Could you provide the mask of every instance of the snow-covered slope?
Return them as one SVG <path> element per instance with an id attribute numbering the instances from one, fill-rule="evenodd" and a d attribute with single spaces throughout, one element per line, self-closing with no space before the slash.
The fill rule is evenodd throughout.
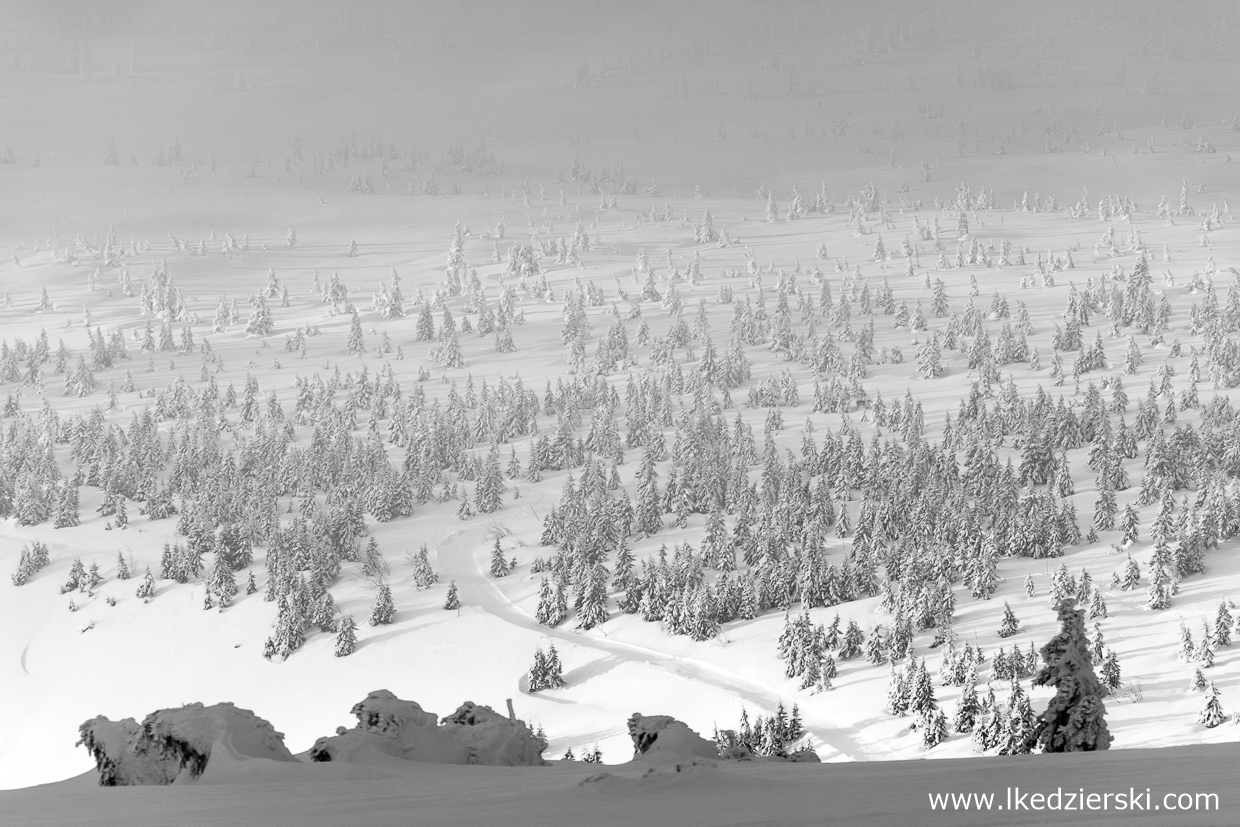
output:
<path id="1" fill-rule="evenodd" d="M 1240 198 L 1240 136 L 1222 82 L 1234 75 L 1235 11 L 1223 4 L 1189 16 L 1170 3 L 1112 12 L 1067 3 L 1034 12 L 1012 3 L 901 9 L 880 4 L 701 4 L 496 9 L 493 5 L 251 7 L 117 4 L 118 12 L 14 13 L 0 49 L 0 149 L 11 144 L 16 162 L 0 164 L 0 294 L 0 338 L 33 340 L 41 330 L 85 353 L 83 316 L 128 340 L 133 360 L 96 373 L 102 387 L 84 398 L 60 395 L 60 376 L 46 376 L 48 403 L 65 419 L 104 404 L 112 381 L 119 406 L 104 416 L 123 427 L 177 377 L 202 387 L 198 354 L 140 354 L 132 338 L 146 323 L 116 272 L 82 252 L 113 229 L 121 244 L 151 243 L 126 261 L 138 285 L 162 259 L 199 321 L 188 324 L 226 366 L 213 380 L 242 389 L 249 374 L 291 410 L 296 377 L 392 369 L 406 395 L 519 377 L 535 393 L 570 375 L 561 332 L 563 296 L 580 280 L 604 290 L 606 303 L 587 309 L 594 343 L 609 330 L 617 288 L 639 294 L 632 267 L 642 249 L 662 273 L 700 256 L 700 283 L 677 282 L 689 318 L 704 299 L 717 347 L 726 346 L 731 308 L 715 301 L 722 285 L 740 300 L 771 294 L 782 270 L 816 294 L 815 265 L 838 297 L 857 268 L 872 289 L 889 279 L 894 300 L 931 307 L 922 275 L 942 279 L 954 313 L 972 299 L 984 315 L 994 292 L 1026 303 L 1043 367 L 1006 366 L 1021 395 L 1075 393 L 1049 380 L 1050 341 L 1072 288 L 1134 264 L 1137 254 L 1094 245 L 1110 226 L 1139 230 L 1173 314 L 1164 344 L 1142 343 L 1146 364 L 1123 381 L 1135 401 L 1165 360 L 1182 384 L 1200 334 L 1190 331 L 1191 275 L 1215 265 L 1214 288 L 1225 295 L 1239 240 L 1228 202 Z M 245 823 L 265 796 L 296 798 L 277 818 L 333 814 L 341 824 L 397 822 L 408 807 L 428 807 L 446 823 L 480 823 L 507 811 L 602 824 L 625 813 L 748 824 L 787 800 L 795 819 L 879 823 L 901 811 L 933 819 L 919 802 L 952 778 L 1037 784 L 1216 784 L 1240 727 L 1201 727 L 1191 665 L 1176 660 L 1181 620 L 1197 640 L 1221 601 L 1240 597 L 1240 562 L 1234 539 L 1206 552 L 1207 572 L 1184 579 L 1170 611 L 1151 612 L 1144 591 L 1113 587 L 1115 530 L 1069 548 L 1064 563 L 1090 572 L 1110 607 L 1102 627 L 1129 689 L 1106 700 L 1115 750 L 1204 744 L 1200 749 L 1110 755 L 1106 761 L 978 760 L 964 735 L 923 753 L 920 736 L 885 711 L 888 669 L 842 660 L 833 690 L 813 695 L 786 677 L 775 650 L 783 613 L 729 622 L 717 638 L 699 643 L 619 611 L 591 630 L 537 623 L 541 524 L 570 474 L 554 470 L 539 483 L 513 480 L 498 513 L 459 521 L 456 500 L 419 506 L 411 517 L 366 524 L 390 565 L 396 622 L 367 626 L 376 584 L 351 563 L 331 589 L 339 610 L 359 621 L 360 648 L 337 659 L 331 634 L 315 633 L 285 662 L 260 656 L 278 609 L 259 594 L 239 596 L 226 610 L 203 611 L 205 584 L 161 580 L 149 603 L 135 597 L 139 579 L 117 580 L 118 551 L 141 573 L 175 537 L 175 519 L 149 522 L 132 507 L 128 529 L 108 529 L 99 488 L 83 485 L 80 527 L 0 523 L 0 572 L 12 572 L 23 544 L 47 542 L 52 562 L 20 588 L 0 581 L 0 789 L 75 777 L 92 763 L 76 742 L 80 722 L 98 716 L 139 719 L 152 709 L 230 702 L 264 716 L 297 753 L 348 720 L 342 712 L 379 685 L 440 711 L 470 698 L 546 729 L 549 758 L 598 746 L 609 764 L 633 753 L 626 722 L 634 711 L 673 716 L 703 735 L 797 703 L 811 745 L 825 762 L 970 757 L 950 766 L 721 767 L 622 805 L 617 793 L 642 789 L 636 777 L 575 787 L 590 768 L 420 769 L 427 781 L 388 797 L 404 768 L 268 767 L 243 779 L 249 788 L 222 814 L 202 786 L 105 799 L 79 781 L 0 797 L 16 823 L 63 823 L 82 808 L 104 807 L 115 822 Z M 490 257 L 513 241 L 567 237 L 580 221 L 594 241 L 579 266 L 545 262 L 554 301 L 523 292 L 515 353 L 497 354 L 489 337 L 461 336 L 465 368 L 442 369 L 414 337 L 414 319 L 384 320 L 365 300 L 398 270 L 407 296 L 436 289 L 456 222 L 468 228 L 463 254 L 494 299 L 507 268 Z M 957 586 L 956 634 L 983 649 L 1040 646 L 1058 629 L 1047 593 L 1058 560 L 1002 559 L 996 593 L 983 602 Z M 973 237 L 1029 248 L 1029 266 L 937 270 L 928 244 L 911 279 L 902 260 L 874 261 L 877 235 L 892 253 L 932 221 L 955 228 L 957 186 L 994 190 L 998 208 L 969 214 Z M 963 353 L 945 352 L 946 375 L 925 381 L 914 374 L 915 333 L 876 314 L 877 344 L 902 349 L 905 361 L 872 365 L 862 385 L 891 404 L 908 390 L 924 407 L 927 439 L 936 440 L 975 378 Z M 817 438 L 843 427 L 845 415 L 811 411 L 814 371 L 758 345 L 747 349 L 755 384 L 788 368 L 802 400 L 783 408 L 778 450 L 797 452 L 806 420 Z M 277 330 L 266 338 L 210 328 L 221 295 L 240 301 L 263 287 L 269 268 L 289 290 L 289 306 L 271 301 Z M 337 272 L 357 297 L 368 354 L 346 354 L 349 315 L 331 315 L 310 284 Z M 611 210 L 570 167 L 599 170 L 620 164 L 637 185 Z M 639 560 L 684 542 L 701 545 L 705 514 L 631 543 Z M 524 692 L 534 649 L 553 643 L 564 663 L 565 688 Z M 807 200 L 824 187 L 836 212 L 767 223 L 764 183 L 784 214 L 795 190 Z M 1229 713 L 1240 708 L 1240 659 L 1223 646 L 1208 673 Z M 810 612 L 814 623 L 855 620 L 862 629 L 890 620 L 872 597 Z M 1076 511 L 1087 528 L 1097 492 L 1086 446 L 1072 452 Z M 75 557 L 98 565 L 104 582 L 87 592 L 59 593 Z M 876 185 L 886 225 L 872 212 L 860 237 L 844 203 Z M 1070 251 L 1075 263 L 1048 287 L 1030 277 L 1034 257 Z M 707 209 L 739 245 L 693 244 L 693 226 Z M 1113 195 L 1138 202 L 1133 223 L 1097 218 L 1098 200 Z M 408 556 L 425 542 L 440 582 L 418 590 Z M 0 394 L 36 415 L 43 399 L 31 386 L 6 382 Z M 1091 207 L 1086 215 L 1014 208 L 1025 196 Z M 1140 508 L 1142 535 L 1130 550 L 1146 569 L 1155 504 Z M 767 406 L 747 407 L 742 386 L 731 410 L 761 435 Z M 495 538 L 519 565 L 504 579 L 487 573 Z M 656 302 L 641 307 L 655 337 L 667 335 L 675 319 Z M 1176 202 L 1183 188 L 1198 215 L 1157 218 L 1159 198 Z M 283 348 L 286 333 L 317 325 L 304 360 Z M 466 171 L 461 152 L 485 142 L 498 164 Z M 1022 623 L 1018 637 L 997 637 L 1005 600 Z M 941 655 L 925 631 L 914 644 L 933 674 Z M 1117 371 L 1125 341 L 1105 339 L 1113 370 L 1082 376 L 1081 384 Z M 412 164 L 357 152 L 376 144 L 411 153 Z M 856 411 L 847 416 L 867 442 L 882 429 Z M 403 361 L 374 353 L 384 333 L 405 352 Z M 1119 500 L 1133 501 L 1143 459 L 1123 461 L 1133 485 Z M 631 494 L 640 448 L 617 471 Z M 220 252 L 225 234 L 248 238 L 249 251 Z M 950 710 L 961 690 L 936 685 L 939 703 Z M 459 588 L 460 610 L 443 610 L 449 581 Z M 1200 396 L 1235 397 L 1203 376 Z M 1206 234 L 1198 224 L 1217 206 L 1223 223 Z M 828 553 L 839 564 L 849 541 L 832 537 Z M 526 463 L 532 439 L 511 440 Z M 56 309 L 35 312 L 45 287 Z M 623 397 L 627 372 L 607 376 Z M 365 172 L 375 192 L 350 186 Z M 262 549 L 250 569 L 264 582 Z M 689 808 L 709 799 L 714 817 Z M 119 391 L 128 370 L 138 389 Z M 121 163 L 103 164 L 114 143 Z"/>

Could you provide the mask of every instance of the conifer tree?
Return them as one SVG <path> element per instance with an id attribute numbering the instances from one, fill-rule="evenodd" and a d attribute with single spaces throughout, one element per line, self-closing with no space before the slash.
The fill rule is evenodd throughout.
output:
<path id="1" fill-rule="evenodd" d="M 1213 728 L 1224 722 L 1225 716 L 1219 698 L 1219 693 L 1214 683 L 1210 681 L 1203 707 L 1198 717 L 1198 722 L 1207 728 Z"/>
<path id="2" fill-rule="evenodd" d="M 1084 624 L 1084 612 L 1076 607 L 1074 601 L 1066 600 L 1059 606 L 1058 615 L 1062 630 L 1040 649 L 1044 664 L 1032 681 L 1035 686 L 1051 686 L 1057 690 L 1045 711 L 1038 716 L 1029 742 L 1039 745 L 1043 752 L 1059 752 L 1105 750 L 1110 746 L 1111 738 L 1105 719 L 1105 707 L 1102 700 L 1105 691 L 1093 671 Z"/>
<path id="3" fill-rule="evenodd" d="M 957 702 L 953 717 L 952 726 L 955 732 L 963 734 L 972 732 L 977 720 L 980 710 L 976 689 L 976 674 L 971 666 L 969 679 L 966 679 L 962 693 Z"/>
<path id="4" fill-rule="evenodd" d="M 102 581 L 102 576 L 98 566 L 97 562 L 92 562 L 85 579 L 86 590 L 90 591 L 97 587 Z"/>
<path id="5" fill-rule="evenodd" d="M 415 328 L 415 340 L 420 341 L 433 341 L 435 338 L 435 330 L 433 314 L 431 309 L 430 302 L 423 302 L 420 308 Z"/>
<path id="6" fill-rule="evenodd" d="M 1151 568 L 1147 603 L 1150 608 L 1156 610 L 1164 610 L 1170 607 L 1174 588 L 1171 566 L 1171 553 L 1169 548 L 1161 542 L 1155 545 L 1153 561 Z"/>
<path id="7" fill-rule="evenodd" d="M 227 608 L 237 593 L 238 588 L 233 570 L 223 553 L 217 551 L 208 577 L 207 588 L 207 593 L 213 597 L 221 609 Z"/>
<path id="8" fill-rule="evenodd" d="M 890 669 L 888 688 L 888 710 L 897 717 L 902 717 L 907 714 L 911 698 L 908 676 L 906 670 L 898 669 L 893 660 Z"/>
<path id="9" fill-rule="evenodd" d="M 336 619 L 337 607 L 334 599 L 327 589 L 323 588 L 315 600 L 311 608 L 310 623 L 315 626 L 321 631 L 327 633 L 335 633 L 337 629 L 337 623 Z"/>
<path id="10" fill-rule="evenodd" d="M 457 587 L 453 580 L 450 584 L 444 606 L 444 610 L 456 610 L 460 608 L 460 604 Z"/>
<path id="11" fill-rule="evenodd" d="M 336 657 L 344 657 L 355 651 L 357 644 L 357 628 L 356 623 L 351 615 L 346 615 L 340 619 L 334 651 Z"/>
<path id="12" fill-rule="evenodd" d="M 546 656 L 540 646 L 534 654 L 534 662 L 527 674 L 528 686 L 528 691 L 532 693 L 540 691 L 547 687 L 547 669 Z"/>
<path id="13" fill-rule="evenodd" d="M 541 648 L 537 648 L 534 659 L 534 663 L 529 672 L 529 692 L 535 692 L 551 688 L 560 688 L 566 685 L 562 675 L 562 665 L 553 642 L 549 650 L 545 655 Z"/>
<path id="14" fill-rule="evenodd" d="M 133 576 L 127 561 L 126 561 L 122 552 L 118 551 L 117 556 L 117 580 L 126 580 Z"/>
<path id="15" fill-rule="evenodd" d="M 1121 671 L 1117 655 L 1113 649 L 1108 649 L 1101 666 L 1100 671 L 1100 677 L 1104 686 L 1109 690 L 1114 690 L 1119 688 L 1121 684 Z"/>
<path id="16" fill-rule="evenodd" d="M 1139 517 L 1131 503 L 1125 505 L 1123 513 L 1120 519 L 1119 526 L 1121 534 L 1121 542 L 1128 544 L 1134 543 L 1138 538 Z"/>
<path id="17" fill-rule="evenodd" d="M 78 486 L 71 481 L 65 481 L 59 488 L 54 519 L 54 528 L 74 527 L 80 524 L 79 507 L 79 495 Z"/>
<path id="18" fill-rule="evenodd" d="M 1124 591 L 1131 591 L 1136 589 L 1140 584 L 1140 567 L 1136 560 L 1129 553 L 1124 569 L 1123 575 L 1120 586 Z"/>
<path id="19" fill-rule="evenodd" d="M 909 664 L 912 671 L 908 677 L 910 697 L 908 709 L 914 714 L 920 717 L 933 710 L 937 709 L 938 705 L 934 695 L 933 686 L 923 659 L 922 661 Z"/>
<path id="20" fill-rule="evenodd" d="M 1005 601 L 1004 613 L 998 633 L 998 637 L 1005 638 L 1013 636 L 1020 631 L 1020 625 L 1009 604 Z"/>
<path id="21" fill-rule="evenodd" d="M 1190 690 L 1200 692 L 1205 690 L 1209 683 L 1206 679 L 1202 671 L 1200 666 L 1195 666 L 1193 675 L 1189 685 Z"/>
<path id="22" fill-rule="evenodd" d="M 500 543 L 500 539 L 496 537 L 491 554 L 490 577 L 499 578 L 507 576 L 510 572 L 509 564 L 503 553 Z"/>
<path id="23" fill-rule="evenodd" d="M 347 341 L 347 352 L 349 355 L 360 356 L 366 352 L 362 327 L 358 313 L 354 310 L 351 321 L 350 330 Z"/>
<path id="24" fill-rule="evenodd" d="M 390 587 L 385 583 L 380 583 L 369 621 L 370 625 L 375 626 L 393 623 L 395 608 Z"/>
<path id="25" fill-rule="evenodd" d="M 1028 754 L 1031 750 L 1031 739 L 1036 729 L 1036 720 L 1032 711 L 1029 698 L 1014 676 L 1008 707 L 1007 717 L 998 740 L 1000 755 Z"/>
<path id="26" fill-rule="evenodd" d="M 145 570 L 143 580 L 136 591 L 136 596 L 145 602 L 149 602 L 155 596 L 155 581 L 149 566 Z"/>
<path id="27" fill-rule="evenodd" d="M 601 563 L 597 563 L 588 574 L 579 612 L 577 629 L 588 630 L 607 621 L 608 617 L 607 604 L 607 570 Z"/>
<path id="28" fill-rule="evenodd" d="M 948 723 L 945 714 L 941 709 L 935 708 L 923 714 L 920 723 L 920 727 L 922 735 L 922 745 L 924 750 L 929 750 L 946 740 L 949 735 Z"/>
<path id="29" fill-rule="evenodd" d="M 429 551 L 427 545 L 422 543 L 414 560 L 412 576 L 417 590 L 428 588 L 438 582 L 439 576 L 433 569 L 429 561 Z"/>
<path id="30" fill-rule="evenodd" d="M 85 568 L 80 558 L 75 557 L 65 584 L 61 586 L 60 592 L 64 594 L 78 589 L 83 587 L 86 579 L 86 573 Z"/>
<path id="31" fill-rule="evenodd" d="M 839 655 L 842 660 L 851 660 L 861 655 L 864 641 L 864 634 L 855 620 L 850 619 L 841 640 Z"/>
<path id="32" fill-rule="evenodd" d="M 567 599 L 562 585 L 558 584 L 553 585 L 545 576 L 540 583 L 539 601 L 536 613 L 536 619 L 540 624 L 553 627 L 557 626 L 565 620 L 568 612 Z"/>
<path id="33" fill-rule="evenodd" d="M 1225 599 L 1220 601 L 1216 614 L 1213 630 L 1213 643 L 1218 647 L 1230 646 L 1233 621 L 1232 615 Z"/>

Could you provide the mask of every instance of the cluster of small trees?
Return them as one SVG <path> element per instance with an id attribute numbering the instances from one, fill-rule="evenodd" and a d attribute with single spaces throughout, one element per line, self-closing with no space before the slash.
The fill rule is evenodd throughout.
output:
<path id="1" fill-rule="evenodd" d="M 536 650 L 533 664 L 528 673 L 529 689 L 531 693 L 547 689 L 560 688 L 566 685 L 562 675 L 562 666 L 558 653 L 553 642 L 545 654 L 541 647 Z"/>
<path id="2" fill-rule="evenodd" d="M 738 727 L 734 730 L 729 729 L 719 730 L 716 726 L 714 740 L 721 756 L 738 757 L 742 755 L 781 756 L 787 755 L 788 748 L 796 744 L 805 734 L 798 705 L 794 703 L 790 713 L 781 701 L 774 712 L 768 716 L 757 715 L 751 722 L 747 709 L 742 711 Z"/>
<path id="3" fill-rule="evenodd" d="M 10 576 L 14 586 L 20 586 L 25 584 L 40 570 L 48 565 L 50 561 L 50 554 L 46 544 L 37 540 L 30 544 L 24 544 L 20 550 L 17 570 Z"/>

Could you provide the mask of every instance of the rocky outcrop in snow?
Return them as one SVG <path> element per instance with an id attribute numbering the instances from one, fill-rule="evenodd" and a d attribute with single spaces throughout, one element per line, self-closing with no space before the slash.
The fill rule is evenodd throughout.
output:
<path id="1" fill-rule="evenodd" d="M 645 716 L 635 712 L 627 721 L 628 730 L 634 745 L 634 760 L 679 762 L 699 758 L 716 759 L 720 757 L 714 743 L 704 738 L 681 721 L 666 715 Z"/>
<path id="2" fill-rule="evenodd" d="M 214 772 L 227 764 L 256 759 L 290 762 L 297 760 L 284 745 L 283 736 L 267 721 L 230 703 L 207 706 L 197 702 L 180 708 L 159 710 L 149 715 L 139 724 L 132 718 L 114 722 L 102 716 L 84 722 L 79 729 L 81 737 L 78 744 L 86 747 L 96 761 L 101 786 L 159 785 L 193 780 L 204 774 L 210 766 Z"/>
<path id="3" fill-rule="evenodd" d="M 400 699 L 388 690 L 377 690 L 354 706 L 352 711 L 359 721 L 354 729 L 339 728 L 336 735 L 318 739 L 308 755 L 313 762 L 338 761 L 354 763 L 381 763 L 392 759 L 446 764 L 541 765 L 547 763 L 540 757 L 547 744 L 531 732 L 523 721 L 510 719 L 488 707 L 468 702 L 441 720 L 415 702 Z"/>

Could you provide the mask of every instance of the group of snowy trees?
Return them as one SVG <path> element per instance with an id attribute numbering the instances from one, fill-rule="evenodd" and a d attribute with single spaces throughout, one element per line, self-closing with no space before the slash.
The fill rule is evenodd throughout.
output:
<path id="1" fill-rule="evenodd" d="M 741 757 L 745 755 L 784 756 L 788 754 L 788 748 L 797 743 L 805 734 L 798 705 L 794 703 L 790 713 L 781 701 L 774 712 L 768 716 L 758 715 L 751 721 L 747 710 L 743 710 L 738 727 L 734 730 L 730 729 L 720 730 L 716 727 L 714 734 L 714 741 L 721 755 L 727 757 Z"/>
<path id="2" fill-rule="evenodd" d="M 926 697 L 912 639 L 926 631 L 949 653 L 954 685 L 963 685 L 984 659 L 954 650 L 953 619 L 958 596 L 988 601 L 1000 587 L 999 560 L 1052 558 L 1109 533 L 1130 555 L 1113 583 L 1126 591 L 1141 586 L 1140 544 L 1149 540 L 1147 605 L 1166 610 L 1183 579 L 1205 571 L 1208 552 L 1240 532 L 1240 418 L 1226 397 L 1197 398 L 1203 374 L 1218 388 L 1240 386 L 1240 282 L 1219 296 L 1212 271 L 1194 276 L 1199 299 L 1187 312 L 1191 364 L 1177 373 L 1181 344 L 1164 338 L 1183 314 L 1151 286 L 1150 262 L 1138 236 L 1130 239 L 1131 272 L 1118 265 L 1067 288 L 1061 327 L 1036 329 L 1026 304 L 998 293 L 981 302 L 973 273 L 968 298 L 950 293 L 951 265 L 934 280 L 887 278 L 885 262 L 898 248 L 914 276 L 921 253 L 948 260 L 938 228 L 915 219 L 916 239 L 872 247 L 885 275 L 875 280 L 836 258 L 834 274 L 760 265 L 746 249 L 749 290 L 727 270 L 716 287 L 732 318 L 716 331 L 698 263 L 656 269 L 642 250 L 628 294 L 617 278 L 614 299 L 592 281 L 548 279 L 549 270 L 591 250 L 583 225 L 568 240 L 512 244 L 498 294 L 490 296 L 466 256 L 467 229 L 456 226 L 439 288 L 407 301 L 394 271 L 370 306 L 399 342 L 453 372 L 466 366 L 460 337 L 475 331 L 509 352 L 523 302 L 558 303 L 567 372 L 538 393 L 517 376 L 449 382 L 439 394 L 422 366 L 414 383 L 397 377 L 383 345 L 368 344 L 361 312 L 336 273 L 315 288 L 323 308 L 350 321 L 343 349 L 357 369 L 298 376 L 290 393 L 247 376 L 241 388 L 217 386 L 218 359 L 195 325 L 164 261 L 157 264 L 137 297 L 141 310 L 159 320 L 141 331 L 139 351 L 202 359 L 201 382 L 173 381 L 146 396 L 124 425 L 112 397 L 84 414 L 26 409 L 21 397 L 49 365 L 71 395 L 88 397 L 131 356 L 123 337 L 94 325 L 81 353 L 47 340 L 0 342 L 0 382 L 12 385 L 0 439 L 0 517 L 67 528 L 80 523 L 80 487 L 98 488 L 101 514 L 123 529 L 132 504 L 149 520 L 178 519 L 157 568 L 159 579 L 206 583 L 206 605 L 222 609 L 258 583 L 235 578 L 264 548 L 265 598 L 278 608 L 266 654 L 287 657 L 316 629 L 336 634 L 339 655 L 357 645 L 353 618 L 339 616 L 330 590 L 348 564 L 376 584 L 370 624 L 392 623 L 399 607 L 365 527 L 447 504 L 465 519 L 502 510 L 522 484 L 559 472 L 560 497 L 542 520 L 538 621 L 590 630 L 622 611 L 704 642 L 733 622 L 780 610 L 788 617 L 778 647 L 789 677 L 813 692 L 829 689 L 840 659 L 895 665 L 927 742 L 941 740 L 947 718 Z M 994 199 L 963 189 L 951 204 L 961 268 L 1020 267 L 1034 254 L 1032 278 L 1047 287 L 1073 260 L 991 241 L 964 216 Z M 915 384 L 969 371 L 966 393 L 933 441 Z M 1016 727 L 1004 743 L 1024 742 L 1033 724 L 1015 689 L 1005 708 L 975 695 L 968 731 Z M 880 594 L 888 621 L 869 627 L 812 624 L 806 612 Z M 884 400 L 869 381 L 875 364 L 899 365 L 908 335 L 917 337 L 916 379 L 900 398 Z M 247 335 L 268 336 L 275 328 L 267 302 L 288 303 L 288 289 L 272 273 L 251 298 Z M 1099 584 L 1067 581 L 1056 572 L 1052 599 L 1074 598 L 1093 620 L 1108 615 Z M 1042 676 L 1021 648 L 991 658 L 995 682 Z M 1085 467 L 1097 480 L 1095 506 L 1084 533 L 1072 499 Z M 788 449 L 787 408 L 834 414 L 826 428 L 807 418 L 796 453 Z M 1052 339 L 1046 386 L 1021 394 L 1013 370 L 1042 376 L 1036 337 Z M 872 186 L 845 205 L 859 223 L 881 208 Z M 416 589 L 438 585 L 424 546 L 410 565 Z M 698 245 L 725 239 L 707 210 L 693 232 Z M 220 334 L 239 321 L 236 303 L 222 300 L 214 324 Z M 677 532 L 653 554 L 638 558 L 634 545 L 661 532 Z M 490 574 L 505 578 L 516 565 L 495 541 Z M 779 367 L 754 378 L 749 354 L 760 347 Z M 1109 649 L 1098 661 L 1105 685 L 1118 685 L 1118 665 Z M 1148 390 L 1132 405 L 1123 383 L 1150 373 Z M 998 634 L 1014 638 L 1020 625 L 1008 605 Z M 14 583 L 37 571 L 34 551 L 20 560 Z M 1153 371 L 1138 339 L 1167 356 Z M 826 194 L 789 212 L 826 212 Z M 153 598 L 155 576 L 147 569 L 138 596 Z M 1157 503 L 1157 515 L 1144 526 L 1137 511 Z M 444 608 L 460 606 L 451 583 Z M 137 391 L 128 372 L 121 393 Z M 77 466 L 67 479 L 57 461 Z"/>
<path id="3" fill-rule="evenodd" d="M 529 692 L 533 693 L 548 689 L 559 688 L 565 686 L 565 681 L 562 675 L 562 666 L 558 653 L 553 642 L 546 653 L 540 648 L 536 650 L 533 664 L 528 673 Z"/>

